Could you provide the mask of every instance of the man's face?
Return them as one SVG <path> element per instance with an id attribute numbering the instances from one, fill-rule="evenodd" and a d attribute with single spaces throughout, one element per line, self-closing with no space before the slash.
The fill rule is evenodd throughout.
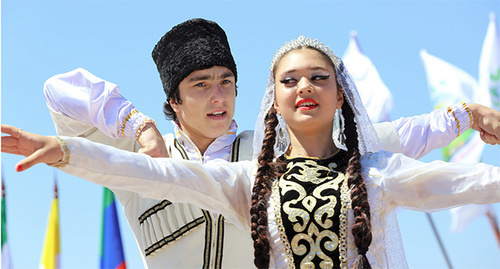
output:
<path id="1" fill-rule="evenodd" d="M 176 114 L 181 129 L 196 143 L 199 141 L 212 141 L 226 133 L 231 124 L 234 113 L 235 107 L 236 88 L 234 75 L 230 69 L 220 66 L 215 66 L 208 69 L 194 71 L 182 80 L 179 85 L 179 96 L 182 104 L 177 104 L 170 100 L 170 104 Z"/>

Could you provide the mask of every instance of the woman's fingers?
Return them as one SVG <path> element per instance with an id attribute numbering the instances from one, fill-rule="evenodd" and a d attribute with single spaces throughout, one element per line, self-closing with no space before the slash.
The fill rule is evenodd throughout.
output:
<path id="1" fill-rule="evenodd" d="M 28 132 L 16 127 L 7 125 L 2 125 L 1 128 L 2 133 L 9 135 L 1 137 L 2 145 L 2 152 L 26 156 L 26 158 L 20 161 L 16 166 L 16 171 L 23 171 L 39 163 L 56 163 L 61 160 L 64 154 L 57 140 L 56 139 Z"/>
<path id="2" fill-rule="evenodd" d="M 18 128 L 13 126 L 7 125 L 2 124 L 1 127 L 1 132 L 10 135 L 15 138 L 19 138 L 20 134 L 22 134 L 22 129 Z"/>
<path id="3" fill-rule="evenodd" d="M 43 162 L 42 159 L 43 159 L 43 155 L 42 155 L 40 150 L 39 150 L 28 156 L 16 164 L 16 168 L 15 166 L 16 171 L 20 172 L 26 170 L 30 168 L 36 164 Z"/>

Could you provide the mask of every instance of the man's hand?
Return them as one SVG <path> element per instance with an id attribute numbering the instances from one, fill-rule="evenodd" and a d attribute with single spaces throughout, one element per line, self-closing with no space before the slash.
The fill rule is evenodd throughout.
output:
<path id="1" fill-rule="evenodd" d="M 149 121 L 142 130 L 139 136 L 138 141 L 142 148 L 137 152 L 146 154 L 152 157 L 169 157 L 166 148 L 165 143 L 162 136 L 154 124 Z"/>
<path id="2" fill-rule="evenodd" d="M 482 105 L 476 104 L 468 104 L 468 108 L 469 107 L 474 118 L 474 122 L 471 128 L 475 130 L 480 132 L 481 139 L 487 144 L 496 145 L 500 144 L 500 112 Z"/>

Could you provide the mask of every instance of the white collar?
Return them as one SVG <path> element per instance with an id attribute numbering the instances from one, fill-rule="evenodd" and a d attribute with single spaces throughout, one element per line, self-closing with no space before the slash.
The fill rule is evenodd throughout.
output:
<path id="1" fill-rule="evenodd" d="M 217 138 L 210 144 L 205 152 L 202 156 L 199 150 L 192 140 L 185 132 L 181 130 L 180 126 L 174 121 L 170 121 L 174 126 L 175 136 L 179 143 L 183 146 L 191 160 L 201 161 L 203 163 L 211 160 L 217 158 L 222 158 L 227 160 L 229 157 L 232 143 L 236 140 L 237 126 L 238 128 L 236 121 L 233 119 L 229 128 L 227 132 L 223 135 Z"/>

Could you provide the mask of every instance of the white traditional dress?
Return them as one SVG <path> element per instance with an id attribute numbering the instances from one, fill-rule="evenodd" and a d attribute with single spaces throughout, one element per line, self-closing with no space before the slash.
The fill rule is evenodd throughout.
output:
<path id="1" fill-rule="evenodd" d="M 200 268 L 204 267 L 217 268 L 222 266 L 228 268 L 253 267 L 253 248 L 248 232 L 243 232 L 224 220 L 220 215 L 202 210 L 195 206 L 163 200 L 167 197 L 156 200 L 141 197 L 138 189 L 125 191 L 120 188 L 111 188 L 123 206 L 127 219 L 137 241 L 145 266 L 151 268 Z M 84 137 L 91 140 L 134 152 L 139 151 L 140 145 L 134 141 L 141 129 L 150 119 L 136 110 L 133 105 L 120 94 L 118 86 L 96 77 L 82 68 L 70 72 L 52 77 L 46 82 L 44 90 L 49 108 L 59 135 Z M 462 105 L 455 105 L 452 110 L 460 121 L 460 131 L 453 115 L 445 110 L 437 110 L 429 114 L 411 118 L 402 118 L 394 122 L 374 125 L 386 149 L 395 152 L 402 152 L 417 159 L 433 149 L 445 146 L 453 140 L 457 133 L 469 128 L 469 116 Z M 244 132 L 236 138 L 236 125 L 234 121 L 226 134 L 214 141 L 202 156 L 191 140 L 175 123 L 175 135 L 169 134 L 164 136 L 171 157 L 209 163 L 216 159 L 231 160 L 246 160 L 251 158 L 251 148 L 247 145 L 252 138 L 251 132 Z"/>
<path id="2" fill-rule="evenodd" d="M 250 210 L 252 188 L 257 166 L 256 161 L 247 161 L 232 163 L 218 159 L 206 164 L 190 161 L 167 158 L 152 158 L 146 155 L 119 150 L 105 145 L 94 143 L 82 138 L 62 137 L 61 143 L 66 154 L 60 170 L 111 189 L 137 193 L 142 197 L 160 200 L 166 198 L 170 201 L 178 203 L 189 203 L 220 214 L 248 235 L 250 231 Z M 400 154 L 381 151 L 363 155 L 361 159 L 362 173 L 367 189 L 371 212 L 371 221 L 373 240 L 367 255 L 373 268 L 407 268 L 396 216 L 394 210 L 398 207 L 429 212 L 473 203 L 478 204 L 500 203 L 500 168 L 484 164 L 459 164 L 437 161 L 430 163 L 423 163 Z M 350 195 L 344 180 L 336 183 L 340 185 L 340 207 L 339 238 L 332 248 L 339 248 L 341 265 L 351 267 L 357 252 L 349 229 L 352 225 L 353 217 L 350 208 Z M 275 215 L 276 206 L 281 207 L 286 203 L 275 197 L 278 193 L 274 190 L 268 208 L 272 268 L 285 268 L 290 265 L 290 254 L 286 250 L 279 222 L 281 218 Z M 310 171 L 301 171 L 302 174 L 313 171 L 326 170 L 325 176 L 335 171 L 335 165 L 327 159 L 328 165 L 316 165 L 317 159 L 311 158 L 309 164 Z M 302 166 L 308 162 L 307 158 L 295 158 L 294 162 Z M 325 181 L 318 177 L 315 184 L 319 186 Z M 328 214 L 317 209 L 314 214 Z M 296 247 L 292 244 L 289 248 L 293 252 Z"/>

